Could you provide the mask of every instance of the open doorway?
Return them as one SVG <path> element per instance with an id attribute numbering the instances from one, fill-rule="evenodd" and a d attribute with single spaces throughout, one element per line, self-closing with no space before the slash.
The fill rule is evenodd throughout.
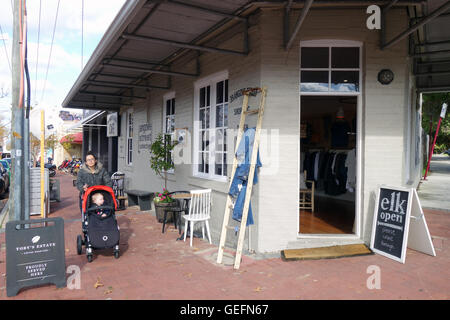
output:
<path id="1" fill-rule="evenodd" d="M 356 230 L 355 225 L 356 211 L 357 159 L 356 155 L 357 137 L 357 96 L 301 96 L 300 148 L 300 194 L 299 217 L 299 234 L 354 234 Z"/>

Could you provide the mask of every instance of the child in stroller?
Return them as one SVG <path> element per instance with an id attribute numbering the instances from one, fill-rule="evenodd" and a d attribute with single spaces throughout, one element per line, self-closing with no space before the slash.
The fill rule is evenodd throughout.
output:
<path id="1" fill-rule="evenodd" d="M 115 209 L 117 209 L 117 204 L 113 190 L 107 186 L 97 185 L 87 189 L 83 196 L 82 205 L 82 229 L 83 235 L 77 235 L 77 253 L 82 254 L 82 246 L 85 245 L 88 262 L 92 262 L 93 253 L 93 249 L 97 249 L 114 248 L 114 254 L 115 258 L 119 258 L 119 240 L 120 236 L 119 229 L 115 216 Z"/>
<path id="2" fill-rule="evenodd" d="M 96 213 L 95 211 L 96 214 L 101 216 L 102 218 L 107 217 L 110 211 L 109 209 L 99 208 L 103 206 L 104 202 L 104 198 L 102 193 L 98 192 L 93 194 L 92 195 L 92 199 L 93 205 L 90 207 L 97 208 Z"/>

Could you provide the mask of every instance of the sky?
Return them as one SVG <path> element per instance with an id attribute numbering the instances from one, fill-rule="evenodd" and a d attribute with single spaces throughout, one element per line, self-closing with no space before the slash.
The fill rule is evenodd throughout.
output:
<path id="1" fill-rule="evenodd" d="M 82 110 L 74 109 L 62 109 L 61 104 L 81 72 L 82 68 L 88 61 L 91 55 L 109 26 L 126 0 L 84 0 L 84 15 L 82 8 L 83 0 L 26 0 L 27 12 L 28 64 L 31 83 L 31 104 L 33 108 L 30 118 L 30 131 L 39 137 L 40 131 L 40 110 L 45 109 L 46 125 L 53 124 L 55 128 L 61 121 L 58 116 L 60 110 L 82 113 Z M 13 5 L 15 0 L 0 0 L 0 111 L 1 124 L 10 124 L 11 114 L 11 49 L 13 37 Z M 53 30 L 55 30 L 53 44 L 52 44 Z M 83 40 L 83 55 L 82 52 L 82 38 Z M 56 27 L 55 20 L 57 14 Z"/>

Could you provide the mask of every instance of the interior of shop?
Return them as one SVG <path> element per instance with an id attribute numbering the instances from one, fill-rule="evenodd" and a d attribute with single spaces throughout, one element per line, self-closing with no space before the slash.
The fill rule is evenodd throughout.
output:
<path id="1" fill-rule="evenodd" d="M 300 234 L 353 234 L 356 208 L 355 204 L 356 198 L 356 138 L 357 98 L 349 96 L 301 96 L 300 149 L 300 177 L 299 230 Z"/>

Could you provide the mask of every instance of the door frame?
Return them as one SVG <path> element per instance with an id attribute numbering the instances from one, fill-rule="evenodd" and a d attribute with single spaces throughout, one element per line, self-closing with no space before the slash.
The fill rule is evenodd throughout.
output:
<path id="1" fill-rule="evenodd" d="M 362 134 L 363 130 L 362 123 L 362 99 L 364 87 L 363 84 L 363 43 L 360 41 L 345 40 L 327 39 L 320 40 L 316 40 L 300 41 L 299 52 L 299 103 L 299 115 L 298 132 L 300 132 L 301 116 L 301 100 L 302 96 L 349 96 L 356 97 L 357 103 L 356 110 L 357 114 L 356 143 L 356 186 L 355 195 L 356 199 L 355 204 L 355 233 L 351 234 L 304 234 L 300 233 L 300 215 L 297 209 L 297 239 L 325 239 L 348 240 L 360 240 L 362 231 L 363 196 L 362 191 L 362 157 L 363 139 Z M 349 93 L 343 92 L 301 92 L 301 47 L 338 47 L 360 47 L 359 64 L 359 92 L 353 92 Z M 298 153 L 298 172 L 300 172 L 300 152 Z M 300 139 L 298 139 L 298 150 L 300 151 Z M 300 196 L 298 192 L 297 205 L 300 200 Z M 298 179 L 298 191 L 300 188 L 300 180 Z M 331 62 L 328 67 L 331 68 Z M 331 60 L 331 56 L 328 58 Z"/>

